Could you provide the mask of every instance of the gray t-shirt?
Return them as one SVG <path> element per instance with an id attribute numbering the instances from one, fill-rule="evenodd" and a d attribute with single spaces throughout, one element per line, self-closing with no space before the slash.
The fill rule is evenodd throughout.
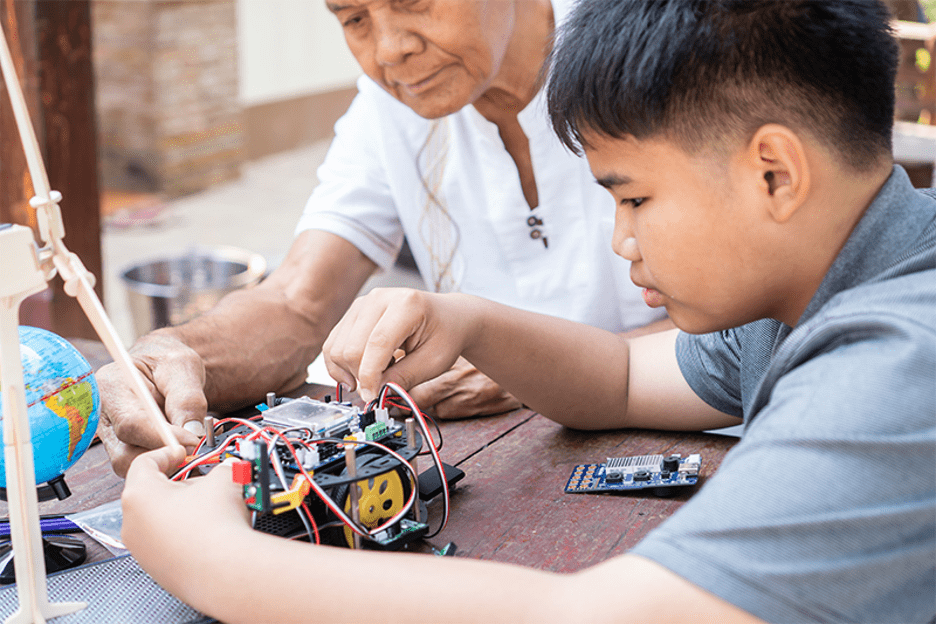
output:
<path id="1" fill-rule="evenodd" d="M 744 417 L 744 436 L 725 458 L 718 471 L 688 503 L 632 550 L 762 619 L 775 622 L 930 622 L 936 620 L 936 205 L 932 193 L 913 189 L 904 171 L 897 166 L 853 232 L 795 328 L 767 319 L 716 334 L 679 336 L 676 351 L 683 374 L 695 392 L 711 406 Z"/>

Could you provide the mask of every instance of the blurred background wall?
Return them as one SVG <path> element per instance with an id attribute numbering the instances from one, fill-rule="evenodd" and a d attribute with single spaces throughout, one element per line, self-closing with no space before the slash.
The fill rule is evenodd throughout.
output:
<path id="1" fill-rule="evenodd" d="M 344 112 L 356 92 L 354 83 L 361 71 L 347 49 L 338 24 L 321 0 L 92 0 L 93 46 L 103 187 L 117 192 L 160 193 L 168 198 L 187 195 L 238 177 L 243 162 L 330 137 L 335 120 Z"/>

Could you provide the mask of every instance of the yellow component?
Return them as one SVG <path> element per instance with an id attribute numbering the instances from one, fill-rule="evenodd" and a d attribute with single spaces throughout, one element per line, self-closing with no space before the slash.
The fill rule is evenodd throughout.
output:
<path id="1" fill-rule="evenodd" d="M 931 60 L 931 54 L 924 48 L 918 48 L 915 53 L 915 66 L 922 72 L 926 72 L 930 68 Z"/>
<path id="2" fill-rule="evenodd" d="M 371 530 L 400 511 L 405 503 L 405 496 L 403 483 L 398 472 L 392 471 L 368 479 L 357 482 L 350 487 L 358 486 L 359 490 L 359 497 L 360 523 Z M 349 547 L 353 542 L 353 534 L 350 528 L 345 527 L 344 531 Z M 349 495 L 344 502 L 344 511 L 350 515 L 351 505 Z"/>
<path id="3" fill-rule="evenodd" d="M 304 500 L 311 490 L 311 486 L 307 479 L 301 474 L 296 474 L 289 490 L 274 495 L 270 498 L 273 514 L 279 514 L 296 509 Z"/>

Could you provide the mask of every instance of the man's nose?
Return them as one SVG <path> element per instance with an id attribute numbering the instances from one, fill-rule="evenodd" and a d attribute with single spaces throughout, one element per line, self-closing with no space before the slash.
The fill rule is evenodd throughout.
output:
<path id="1" fill-rule="evenodd" d="M 421 52 L 424 44 L 422 38 L 417 34 L 400 22 L 400 18 L 392 15 L 388 15 L 375 18 L 376 36 L 376 61 L 383 66 L 391 66 L 404 62 L 408 56 Z"/>

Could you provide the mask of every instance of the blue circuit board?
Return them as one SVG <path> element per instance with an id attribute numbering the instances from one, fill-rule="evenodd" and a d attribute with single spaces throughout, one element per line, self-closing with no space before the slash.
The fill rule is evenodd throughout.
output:
<path id="1" fill-rule="evenodd" d="M 564 489 L 568 493 L 587 493 L 624 491 L 651 488 L 664 488 L 696 485 L 702 460 L 699 454 L 693 454 L 685 458 L 675 454 L 669 456 L 651 455 L 615 458 L 609 458 L 605 463 L 595 464 L 579 464 L 573 470 Z"/>

